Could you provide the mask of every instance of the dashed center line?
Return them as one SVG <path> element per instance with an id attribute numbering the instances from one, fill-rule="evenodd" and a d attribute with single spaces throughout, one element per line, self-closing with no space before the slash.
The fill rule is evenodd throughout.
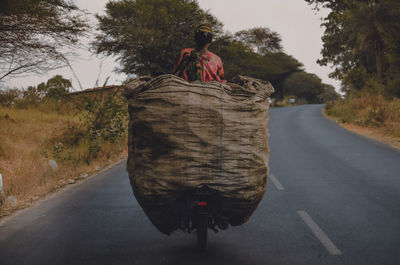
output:
<path id="1" fill-rule="evenodd" d="M 279 181 L 274 175 L 275 174 L 270 174 L 270 176 L 269 177 L 278 190 L 282 191 L 285 190 L 285 189 L 281 183 Z"/>
<path id="2" fill-rule="evenodd" d="M 321 243 L 328 251 L 331 255 L 341 255 L 342 253 L 334 244 L 323 231 L 312 219 L 308 214 L 307 212 L 303 211 L 297 211 L 297 212 L 302 219 Z"/>

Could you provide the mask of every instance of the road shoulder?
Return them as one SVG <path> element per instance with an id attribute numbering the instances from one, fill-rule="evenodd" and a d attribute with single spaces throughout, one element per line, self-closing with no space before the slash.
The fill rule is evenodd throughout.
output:
<path id="1" fill-rule="evenodd" d="M 382 131 L 377 128 L 369 127 L 364 127 L 352 124 L 344 123 L 340 123 L 336 117 L 331 116 L 327 115 L 325 108 L 324 109 L 323 107 L 322 112 L 324 116 L 340 125 L 341 127 L 346 129 L 357 134 L 376 141 L 390 146 L 400 150 L 400 139 L 384 134 Z"/>
<path id="2" fill-rule="evenodd" d="M 127 157 L 123 157 L 125 158 L 120 159 L 116 162 L 112 163 L 95 173 L 90 175 L 84 179 L 79 180 L 73 184 L 66 185 L 60 188 L 53 192 L 48 193 L 44 196 L 28 205 L 25 204 L 24 207 L 17 209 L 12 211 L 6 212 L 0 218 L 0 227 L 5 225 L 9 220 L 17 216 L 26 211 L 36 207 L 49 200 L 53 199 L 67 191 L 75 188 L 81 185 L 91 179 L 101 174 L 122 163 L 126 161 Z"/>

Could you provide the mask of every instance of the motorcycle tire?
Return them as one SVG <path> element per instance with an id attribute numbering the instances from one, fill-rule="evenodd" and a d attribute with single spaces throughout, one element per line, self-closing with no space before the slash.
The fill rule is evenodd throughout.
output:
<path id="1" fill-rule="evenodd" d="M 207 242 L 208 222 L 208 214 L 204 213 L 200 214 L 199 214 L 198 218 L 197 237 L 197 243 L 199 250 L 204 251 L 207 249 Z"/>

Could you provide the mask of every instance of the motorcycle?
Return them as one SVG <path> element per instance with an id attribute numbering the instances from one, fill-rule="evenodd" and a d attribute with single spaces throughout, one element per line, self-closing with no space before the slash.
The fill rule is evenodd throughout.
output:
<path id="1" fill-rule="evenodd" d="M 208 228 L 216 233 L 220 230 L 226 230 L 229 226 L 229 219 L 219 214 L 217 195 L 216 191 L 211 189 L 205 185 L 205 186 L 188 191 L 184 196 L 184 200 L 186 203 L 182 212 L 180 229 L 189 234 L 196 230 L 197 238 L 197 245 L 199 250 L 204 251 L 207 249 Z"/>

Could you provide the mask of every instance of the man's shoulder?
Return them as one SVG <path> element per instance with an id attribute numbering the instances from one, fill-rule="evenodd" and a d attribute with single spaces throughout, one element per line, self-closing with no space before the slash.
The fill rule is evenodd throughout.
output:
<path id="1" fill-rule="evenodd" d="M 215 60 L 222 62 L 221 58 L 219 56 L 212 52 L 208 50 L 206 53 L 206 56 Z"/>

